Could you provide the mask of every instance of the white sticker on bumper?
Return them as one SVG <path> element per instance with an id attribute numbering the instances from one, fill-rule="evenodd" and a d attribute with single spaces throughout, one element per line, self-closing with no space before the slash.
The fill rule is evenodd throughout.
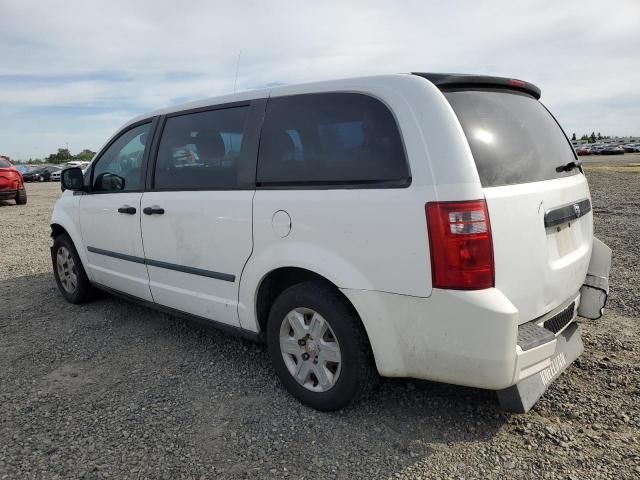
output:
<path id="1" fill-rule="evenodd" d="M 551 365 L 544 370 L 540 372 L 540 376 L 545 387 L 547 387 L 567 366 L 566 354 L 563 352 L 551 360 Z"/>

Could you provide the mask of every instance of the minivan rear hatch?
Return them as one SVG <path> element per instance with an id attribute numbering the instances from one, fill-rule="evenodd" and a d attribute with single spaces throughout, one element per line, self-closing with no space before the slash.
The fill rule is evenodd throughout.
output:
<path id="1" fill-rule="evenodd" d="M 565 134 L 555 119 L 539 100 L 540 90 L 526 82 L 501 78 L 445 75 L 433 81 L 443 92 L 459 120 L 472 152 L 488 207 L 493 241 L 495 269 L 495 287 L 504 293 L 519 311 L 521 323 L 540 317 L 571 301 L 576 297 L 585 278 L 590 259 L 593 233 L 590 196 L 586 180 L 579 167 L 577 158 Z"/>

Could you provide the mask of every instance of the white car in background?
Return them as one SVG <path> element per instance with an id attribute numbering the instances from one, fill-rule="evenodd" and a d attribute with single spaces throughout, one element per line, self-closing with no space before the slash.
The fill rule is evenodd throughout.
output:
<path id="1" fill-rule="evenodd" d="M 640 143 L 634 143 L 630 144 L 627 144 L 622 146 L 625 152 L 632 153 L 636 152 L 640 152 Z"/>
<path id="2" fill-rule="evenodd" d="M 70 161 L 65 164 L 65 166 L 55 172 L 52 173 L 50 179 L 52 181 L 60 181 L 61 171 L 67 168 L 77 167 L 81 168 L 83 173 L 85 173 L 89 166 L 91 162 L 83 161 Z"/>
<path id="3" fill-rule="evenodd" d="M 91 163 L 88 161 L 80 161 L 74 160 L 76 161 L 70 161 L 65 164 L 65 167 L 74 167 L 85 168 Z"/>
<path id="4" fill-rule="evenodd" d="M 135 118 L 110 139 L 83 176 L 79 168 L 68 168 L 62 174 L 62 193 L 51 219 L 53 272 L 61 294 L 71 303 L 86 302 L 96 287 L 168 312 L 217 325 L 241 335 L 266 342 L 273 366 L 285 387 L 302 402 L 320 410 L 338 410 L 362 395 L 377 376 L 417 378 L 495 390 L 504 409 L 522 412 L 529 410 L 549 385 L 584 350 L 576 317 L 600 318 L 607 296 L 611 250 L 593 236 L 593 213 L 588 185 L 572 146 L 556 120 L 540 102 L 539 88 L 521 80 L 485 76 L 418 73 L 349 79 L 252 91 L 165 109 Z"/>

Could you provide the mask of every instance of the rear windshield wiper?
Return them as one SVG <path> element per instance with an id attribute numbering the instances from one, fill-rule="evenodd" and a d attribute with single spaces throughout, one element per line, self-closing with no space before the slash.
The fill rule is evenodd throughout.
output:
<path id="1" fill-rule="evenodd" d="M 578 161 L 571 161 L 566 164 L 556 167 L 556 172 L 568 172 L 576 168 L 580 168 L 582 162 Z"/>

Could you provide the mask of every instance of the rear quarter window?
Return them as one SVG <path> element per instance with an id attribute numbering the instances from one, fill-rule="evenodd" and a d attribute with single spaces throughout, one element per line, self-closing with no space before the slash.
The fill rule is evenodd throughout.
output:
<path id="1" fill-rule="evenodd" d="M 568 172 L 558 172 L 556 168 L 575 160 L 574 152 L 563 131 L 551 114 L 541 103 L 528 94 L 503 90 L 455 90 L 444 93 L 457 116 L 470 146 L 482 186 L 487 187 L 542 181 L 579 174 L 579 170 L 575 169 Z"/>
<path id="2" fill-rule="evenodd" d="M 410 182 L 410 174 L 400 133 L 392 113 L 381 101 L 367 95 L 351 93 L 322 93 L 277 97 L 269 100 L 260 143 L 257 178 L 258 186 L 316 186 L 320 187 L 337 186 L 407 186 Z"/>

